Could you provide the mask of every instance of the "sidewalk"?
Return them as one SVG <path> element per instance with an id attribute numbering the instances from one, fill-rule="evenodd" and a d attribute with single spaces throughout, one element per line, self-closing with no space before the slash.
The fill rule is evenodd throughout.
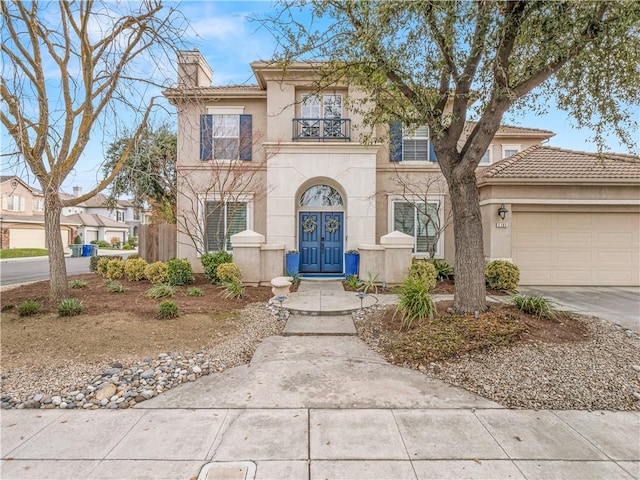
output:
<path id="1" fill-rule="evenodd" d="M 1 412 L 2 459 L 0 478 L 129 479 L 362 479 L 501 478 L 640 479 L 640 412 L 541 411 L 511 410 L 459 388 L 429 378 L 419 372 L 390 365 L 353 335 L 332 333 L 351 319 L 335 315 L 306 317 L 293 313 L 289 318 L 292 327 L 301 319 L 309 330 L 302 336 L 276 336 L 265 339 L 256 351 L 251 363 L 175 388 L 132 409 L 108 411 L 14 410 Z M 291 304 L 305 295 L 350 302 L 352 293 L 330 290 L 330 285 L 308 287 L 304 282 L 302 291 L 291 296 Z"/>

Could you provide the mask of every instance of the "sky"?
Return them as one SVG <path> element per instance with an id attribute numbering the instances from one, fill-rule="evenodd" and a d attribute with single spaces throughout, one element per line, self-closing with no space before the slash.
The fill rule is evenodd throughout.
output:
<path id="1" fill-rule="evenodd" d="M 271 34 L 250 18 L 275 13 L 276 8 L 271 1 L 257 1 L 251 2 L 233 1 L 203 0 L 181 2 L 178 7 L 190 23 L 191 29 L 183 38 L 183 48 L 190 49 L 197 47 L 214 70 L 214 85 L 256 83 L 249 65 L 252 61 L 269 59 L 277 45 Z M 568 149 L 583 151 L 597 151 L 590 130 L 576 128 L 575 123 L 568 115 L 551 105 L 547 114 L 540 116 L 531 113 L 521 112 L 517 115 L 505 115 L 502 123 L 551 130 L 557 134 L 549 140 L 548 145 Z M 81 186 L 85 192 L 94 187 L 100 174 L 99 165 L 104 157 L 104 151 L 112 139 L 106 134 L 98 134 L 93 138 L 75 169 L 63 184 L 63 191 L 70 192 L 74 186 Z M 10 166 L 3 159 L 2 174 L 18 174 L 37 187 L 37 182 L 33 177 L 14 165 Z M 608 139 L 608 151 L 626 152 L 625 148 L 613 137 Z M 169 121 L 175 121 L 175 109 L 169 105 L 168 111 L 162 111 L 156 119 L 164 117 Z M 6 145 L 6 132 L 3 128 L 1 142 Z M 640 122 L 640 107 L 636 112 Z"/>

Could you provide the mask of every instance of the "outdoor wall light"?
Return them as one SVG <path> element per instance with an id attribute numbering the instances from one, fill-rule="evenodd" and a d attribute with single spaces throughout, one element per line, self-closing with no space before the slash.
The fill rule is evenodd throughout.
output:
<path id="1" fill-rule="evenodd" d="M 508 211 L 504 204 L 501 204 L 501 205 L 498 210 L 498 214 L 501 219 L 504 220 Z"/>

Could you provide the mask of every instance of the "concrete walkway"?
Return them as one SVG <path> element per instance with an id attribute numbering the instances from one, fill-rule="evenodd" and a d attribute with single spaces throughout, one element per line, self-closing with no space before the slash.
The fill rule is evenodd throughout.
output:
<path id="1" fill-rule="evenodd" d="M 2 452 L 1 479 L 245 479 L 433 479 L 437 478 L 520 479 L 640 479 L 640 412 L 541 411 L 511 410 L 459 388 L 429 378 L 416 371 L 390 365 L 355 336 L 333 331 L 348 327 L 351 316 L 318 315 L 305 318 L 295 313 L 288 320 L 289 336 L 269 337 L 262 342 L 249 365 L 241 366 L 177 387 L 132 409 L 108 411 L 14 410 L 1 412 Z M 324 297 L 349 303 L 352 294 L 329 289 L 330 285 L 308 287 L 304 281 L 302 291 L 290 298 L 292 303 L 315 288 Z M 303 335 L 294 334 L 303 320 Z"/>

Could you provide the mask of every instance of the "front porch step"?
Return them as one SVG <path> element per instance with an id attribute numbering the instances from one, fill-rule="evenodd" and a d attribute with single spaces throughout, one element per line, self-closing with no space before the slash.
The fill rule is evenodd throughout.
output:
<path id="1" fill-rule="evenodd" d="M 306 336 L 304 335 L 315 336 L 329 335 L 338 336 L 355 336 L 357 333 L 351 315 L 335 315 L 331 316 L 327 315 L 323 316 L 317 315 L 290 315 L 283 331 L 283 336 Z"/>

